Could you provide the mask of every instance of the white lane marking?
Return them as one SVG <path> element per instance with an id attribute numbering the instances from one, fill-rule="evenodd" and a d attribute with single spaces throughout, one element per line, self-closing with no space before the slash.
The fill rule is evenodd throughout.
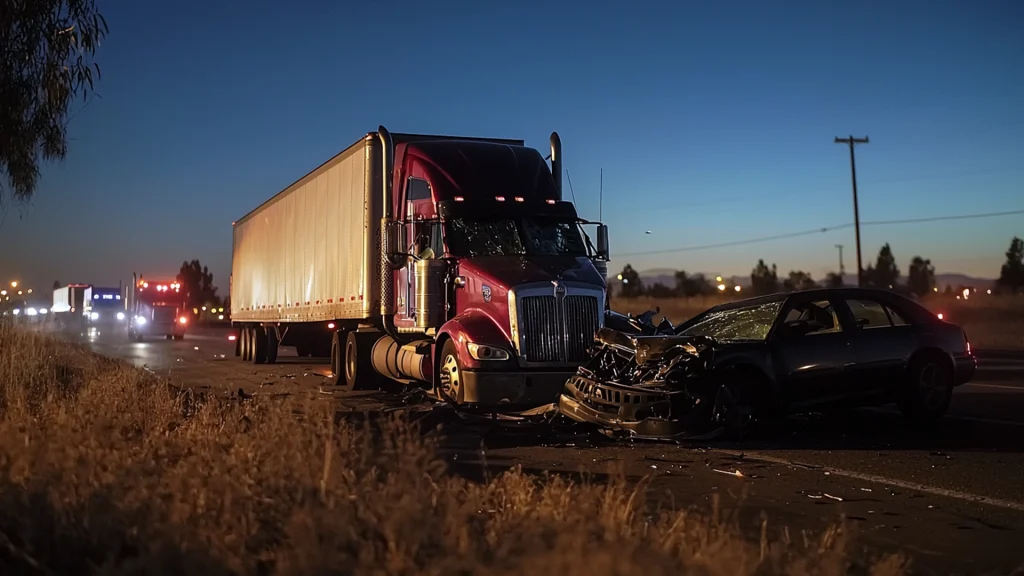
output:
<path id="1" fill-rule="evenodd" d="M 839 476 L 926 493 L 933 495 L 1004 508 L 1024 513 L 1024 502 L 1013 501 L 932 486 L 881 476 L 826 466 L 814 465 L 758 453 L 745 452 L 723 449 L 711 449 L 713 451 L 734 456 L 742 455 L 746 459 L 756 460 L 783 465 L 799 467 L 827 472 L 831 475 Z"/>
<path id="2" fill-rule="evenodd" d="M 965 387 L 979 387 L 999 389 L 1011 390 L 1019 392 L 1024 392 L 1024 386 L 999 385 L 993 384 L 969 383 L 962 385 Z"/>

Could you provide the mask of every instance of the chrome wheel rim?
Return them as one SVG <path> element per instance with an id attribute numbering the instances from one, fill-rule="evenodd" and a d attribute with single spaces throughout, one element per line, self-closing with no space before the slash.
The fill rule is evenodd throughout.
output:
<path id="1" fill-rule="evenodd" d="M 439 375 L 440 387 L 440 393 L 444 398 L 451 399 L 457 399 L 460 386 L 460 372 L 457 359 L 454 354 L 448 354 L 443 361 Z"/>
<path id="2" fill-rule="evenodd" d="M 947 384 L 945 376 L 939 366 L 935 364 L 928 364 L 920 371 L 918 386 L 920 396 L 922 404 L 929 409 L 936 409 L 940 407 L 945 400 L 947 389 Z"/>

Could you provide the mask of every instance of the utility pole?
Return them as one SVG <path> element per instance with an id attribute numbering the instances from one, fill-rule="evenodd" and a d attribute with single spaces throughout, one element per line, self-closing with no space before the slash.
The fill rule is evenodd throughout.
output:
<path id="1" fill-rule="evenodd" d="M 836 244 L 835 246 L 838 250 L 839 256 L 839 274 L 841 278 L 844 276 L 845 272 L 843 260 L 843 251 L 844 245 L 840 244 Z"/>
<path id="2" fill-rule="evenodd" d="M 857 269 L 858 287 L 864 287 L 863 276 L 862 257 L 860 235 L 859 216 L 856 173 L 854 148 L 856 144 L 865 144 L 869 143 L 868 137 L 860 138 L 855 138 L 851 135 L 846 138 L 835 137 L 835 143 L 847 144 L 849 146 L 850 154 L 852 186 L 854 207 L 855 227 L 857 258 Z"/>

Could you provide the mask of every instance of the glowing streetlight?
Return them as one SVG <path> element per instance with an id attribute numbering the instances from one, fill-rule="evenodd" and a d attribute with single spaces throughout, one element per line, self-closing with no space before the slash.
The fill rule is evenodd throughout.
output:
<path id="1" fill-rule="evenodd" d="M 8 293 L 6 289 L 2 289 L 1 291 L 0 289 L 0 296 L 6 296 Z"/>
<path id="2" fill-rule="evenodd" d="M 741 291 L 741 287 L 740 285 L 736 285 L 734 288 L 734 289 L 736 292 L 740 292 Z"/>
<path id="3" fill-rule="evenodd" d="M 718 284 L 717 288 L 718 288 L 719 291 L 724 291 L 726 288 L 727 287 L 723 284 Z"/>
<path id="4" fill-rule="evenodd" d="M 32 289 L 28 289 L 27 292 L 28 294 L 32 294 L 33 290 Z"/>
<path id="5" fill-rule="evenodd" d="M 721 276 L 717 276 L 716 278 L 716 282 L 722 283 L 723 282 L 723 278 Z"/>
<path id="6" fill-rule="evenodd" d="M 12 288 L 17 288 L 18 284 L 18 282 L 16 281 L 11 281 L 10 285 L 11 285 Z"/>

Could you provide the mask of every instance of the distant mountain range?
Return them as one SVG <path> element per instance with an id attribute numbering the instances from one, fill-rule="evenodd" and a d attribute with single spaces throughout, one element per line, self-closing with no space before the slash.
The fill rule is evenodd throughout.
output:
<path id="1" fill-rule="evenodd" d="M 954 289 L 960 286 L 974 287 L 987 290 L 995 284 L 995 279 L 976 278 L 960 273 L 942 273 L 935 276 L 937 287 L 943 291 L 948 284 Z M 638 272 L 641 280 L 645 286 L 650 286 L 656 283 L 661 283 L 669 287 L 674 287 L 676 270 L 665 268 L 657 268 Z M 751 286 L 750 274 L 742 276 L 722 276 L 722 282 L 728 286 L 738 285 L 744 288 Z M 609 271 L 609 285 L 617 292 L 621 283 L 616 277 L 618 272 Z M 844 274 L 844 285 L 853 286 L 857 285 L 857 278 L 855 274 Z M 718 273 L 704 273 L 705 278 L 715 284 Z M 785 278 L 784 273 L 780 270 L 779 277 L 780 282 Z M 901 283 L 907 281 L 904 273 L 900 278 Z M 823 277 L 814 279 L 818 282 L 824 281 Z"/>

